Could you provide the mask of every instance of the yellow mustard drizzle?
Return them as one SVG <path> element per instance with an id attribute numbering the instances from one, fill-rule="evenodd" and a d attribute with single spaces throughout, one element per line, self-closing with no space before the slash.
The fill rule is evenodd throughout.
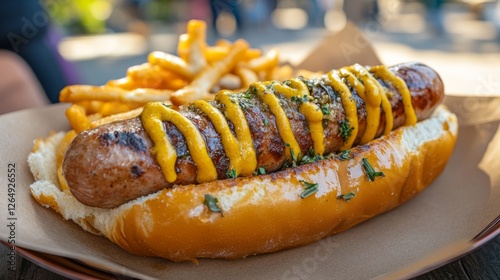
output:
<path id="1" fill-rule="evenodd" d="M 231 93 L 228 91 L 221 91 L 216 94 L 215 100 L 224 105 L 226 109 L 226 116 L 233 124 L 239 148 L 236 150 L 229 153 L 226 151 L 226 153 L 230 159 L 230 162 L 234 160 L 234 166 L 229 168 L 235 168 L 237 175 L 246 176 L 250 176 L 257 167 L 257 159 L 253 145 L 253 139 L 252 141 L 250 130 L 244 114 L 241 108 L 237 102 L 237 100 L 231 100 Z M 232 134 L 228 126 L 226 133 Z M 228 150 L 226 146 L 225 150 Z"/>
<path id="2" fill-rule="evenodd" d="M 365 101 L 366 111 L 367 116 L 366 118 L 367 122 L 366 127 L 364 133 L 361 138 L 360 144 L 364 144 L 370 141 L 375 138 L 379 126 L 380 120 L 380 112 L 381 94 L 378 87 L 374 84 L 372 80 L 367 77 L 367 75 L 363 75 L 359 76 L 360 73 L 351 67 L 347 68 L 343 68 L 339 70 L 341 77 L 346 79 L 350 86 L 355 89 L 359 96 Z M 355 77 L 353 73 L 357 74 L 360 79 L 363 83 L 363 85 L 359 82 L 358 78 Z"/>
<path id="3" fill-rule="evenodd" d="M 366 106 L 367 122 L 366 128 L 359 143 L 364 144 L 375 138 L 380 122 L 381 106 L 385 114 L 385 123 L 384 134 L 389 133 L 393 127 L 392 107 L 388 99 L 386 90 L 374 77 L 378 77 L 392 83 L 402 96 L 405 110 L 406 120 L 405 125 L 410 125 L 416 123 L 416 116 L 412 106 L 410 93 L 404 81 L 392 73 L 384 66 L 371 67 L 369 71 L 360 65 L 356 64 L 339 70 L 332 70 L 327 74 L 330 84 L 335 92 L 339 95 L 351 128 L 351 133 L 339 150 L 345 150 L 351 148 L 357 136 L 359 128 L 356 103 L 349 88 L 353 88 L 364 101 Z M 194 124 L 181 114 L 159 102 L 153 102 L 146 105 L 141 116 L 143 126 L 155 145 L 151 151 L 155 155 L 165 177 L 168 182 L 174 182 L 177 177 L 175 170 L 177 155 L 164 130 L 163 122 L 168 121 L 175 125 L 185 137 L 189 151 L 198 169 L 197 178 L 198 183 L 217 180 L 217 171 L 209 155 L 203 137 Z M 258 82 L 251 84 L 259 98 L 268 106 L 275 118 L 278 131 L 286 146 L 286 155 L 289 160 L 300 160 L 302 153 L 291 127 L 290 122 L 276 95 L 275 91 L 290 99 L 296 98 L 300 101 L 299 112 L 303 114 L 308 122 L 315 153 L 322 155 L 325 149 L 324 136 L 322 121 L 324 116 L 320 107 L 314 103 L 307 86 L 304 82 L 298 79 L 291 79 L 284 83 Z M 225 107 L 224 114 L 207 102 L 202 100 L 195 101 L 192 105 L 207 115 L 219 135 L 226 154 L 230 161 L 229 168 L 235 171 L 237 176 L 251 176 L 257 168 L 257 159 L 250 130 L 244 113 L 237 98 L 232 98 L 232 92 L 224 90 L 215 94 L 215 100 Z M 233 124 L 234 130 L 233 134 L 228 123 L 228 119 Z"/>
<path id="4" fill-rule="evenodd" d="M 389 70 L 386 66 L 382 65 L 383 66 L 375 66 L 370 68 L 370 72 L 374 75 L 381 79 L 385 80 L 393 84 L 400 94 L 402 96 L 405 115 L 405 121 L 404 125 L 406 126 L 413 125 L 417 123 L 417 119 L 416 115 L 411 99 L 411 95 L 407 86 L 405 82 L 399 77 Z"/>
<path id="5" fill-rule="evenodd" d="M 372 140 L 376 135 L 380 121 L 380 105 L 385 112 L 385 126 L 383 134 L 388 134 L 393 129 L 393 120 L 392 107 L 388 99 L 386 90 L 365 68 L 358 64 L 356 64 L 347 68 L 362 81 L 365 87 L 366 97 L 361 96 L 365 102 L 367 113 L 367 129 L 360 143 L 364 144 Z M 373 117 L 369 117 L 371 112 Z M 370 134 L 366 135 L 367 131 Z"/>
<path id="6" fill-rule="evenodd" d="M 286 97 L 291 99 L 292 97 L 301 98 L 305 97 L 308 99 L 301 103 L 299 108 L 299 112 L 303 114 L 308 122 L 309 126 L 310 133 L 313 140 L 313 147 L 316 154 L 323 155 L 325 149 L 324 142 L 324 137 L 322 121 L 323 119 L 323 114 L 319 106 L 314 103 L 309 101 L 310 94 L 308 89 L 306 85 L 301 81 L 297 79 L 289 79 L 289 86 L 282 84 L 277 84 L 273 87 L 276 91 L 282 94 Z"/>
<path id="7" fill-rule="evenodd" d="M 206 114 L 214 126 L 215 129 L 219 134 L 221 138 L 221 142 L 224 148 L 226 154 L 230 160 L 230 164 L 229 168 L 235 170 L 237 175 L 241 173 L 241 162 L 240 147 L 239 143 L 232 133 L 226 120 L 220 111 L 213 107 L 207 102 L 203 100 L 197 100 L 192 104 Z"/>
<path id="8" fill-rule="evenodd" d="M 177 177 L 175 170 L 175 165 L 177 157 L 176 151 L 168 139 L 168 137 L 164 130 L 163 122 L 168 121 L 175 125 L 184 136 L 186 140 L 187 146 L 194 161 L 197 166 L 198 170 L 196 179 L 199 183 L 216 180 L 217 176 L 216 168 L 208 154 L 204 140 L 199 131 L 191 121 L 175 110 L 168 108 L 160 102 L 151 102 L 144 107 L 141 119 L 144 127 L 154 144 L 153 153 L 155 155 L 164 175 L 166 180 L 171 183 L 175 181 Z"/>
<path id="9" fill-rule="evenodd" d="M 293 150 L 294 155 L 301 155 L 301 150 L 296 139 L 294 135 L 289 121 L 283 109 L 280 104 L 279 98 L 274 95 L 272 91 L 266 89 L 266 85 L 270 85 L 270 82 L 257 82 L 252 85 L 257 90 L 257 94 L 266 105 L 268 105 L 269 109 L 274 116 L 276 120 L 276 124 L 280 135 L 283 140 L 287 145 L 285 148 L 286 150 L 286 155 L 289 160 L 293 160 L 292 152 Z"/>
<path id="10" fill-rule="evenodd" d="M 393 130 L 394 123 L 394 119 L 392 110 L 392 106 L 389 101 L 386 93 L 382 95 L 382 100 L 381 98 L 382 104 L 381 104 L 383 111 L 384 109 L 385 117 L 385 122 L 386 120 L 385 127 L 383 133 L 385 136 Z M 377 85 L 381 90 L 385 92 L 385 89 L 384 89 L 377 80 Z"/>
<path id="11" fill-rule="evenodd" d="M 340 150 L 346 150 L 351 148 L 356 138 L 358 131 L 358 124 L 357 109 L 355 101 L 347 85 L 343 82 L 338 70 L 333 70 L 328 73 L 328 77 L 330 81 L 332 87 L 339 95 L 346 114 L 346 117 L 352 129 L 350 134 L 348 138 L 340 148 Z"/>

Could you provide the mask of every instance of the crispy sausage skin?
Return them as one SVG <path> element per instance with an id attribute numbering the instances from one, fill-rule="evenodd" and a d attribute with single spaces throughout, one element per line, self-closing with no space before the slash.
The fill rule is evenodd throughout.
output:
<path id="1" fill-rule="evenodd" d="M 165 180 L 158 164 L 150 153 L 153 143 L 142 126 L 140 117 L 105 125 L 80 133 L 72 142 L 65 155 L 63 166 L 63 173 L 73 195 L 81 202 L 87 205 L 105 208 L 113 208 L 138 197 L 149 194 L 173 185 Z M 254 98 L 240 98 L 239 101 L 248 123 L 257 157 L 257 167 L 263 167 L 268 173 L 280 170 L 288 164 L 285 155 L 285 144 L 279 134 L 274 117 L 267 107 L 255 96 Z M 388 69 L 405 81 L 410 91 L 413 105 L 419 121 L 428 118 L 444 97 L 443 84 L 438 74 L 426 65 L 415 63 L 394 65 Z M 338 151 L 344 140 L 340 135 L 339 122 L 346 118 L 340 99 L 325 78 L 318 78 L 307 81 L 311 96 L 329 105 L 330 113 L 323 123 L 325 139 L 325 154 Z M 224 179 L 229 166 L 229 160 L 226 155 L 219 135 L 208 118 L 198 110 L 190 106 L 184 106 L 178 110 L 194 123 L 204 137 L 209 154 L 215 164 L 219 179 Z M 164 122 L 166 132 L 177 153 L 176 171 L 178 176 L 175 184 L 194 184 L 197 170 L 188 150 L 184 137 L 175 126 L 168 122 Z M 313 144 L 305 117 L 298 110 L 299 104 L 293 100 L 278 96 L 291 124 L 293 132 L 302 151 L 307 151 Z M 394 129 L 402 126 L 405 120 L 402 98 L 393 85 L 379 79 L 380 84 L 393 93 L 389 99 L 392 106 L 394 119 Z M 364 102 L 357 94 L 355 90 L 351 89 L 358 108 L 359 128 L 356 143 L 362 137 L 366 125 L 366 114 Z M 383 112 L 377 137 L 382 134 L 385 124 Z M 222 107 L 214 101 L 213 105 L 222 111 Z"/>

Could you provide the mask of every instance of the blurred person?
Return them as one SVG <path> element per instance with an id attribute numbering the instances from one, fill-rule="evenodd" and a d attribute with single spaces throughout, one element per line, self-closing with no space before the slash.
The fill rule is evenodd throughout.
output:
<path id="1" fill-rule="evenodd" d="M 342 7 L 347 18 L 357 24 L 360 25 L 367 22 L 375 20 L 376 22 L 378 19 L 379 11 L 378 0 L 352 0 L 348 1 L 346 0 L 344 1 L 339 1 L 339 3 Z"/>
<path id="2" fill-rule="evenodd" d="M 445 1 L 443 0 L 423 0 L 423 4 L 424 4 L 426 8 L 426 12 L 427 22 L 432 26 L 430 26 L 432 30 L 431 31 L 436 35 L 441 35 L 445 33 L 443 14 L 442 8 Z"/>
<path id="3" fill-rule="evenodd" d="M 241 6 L 244 20 L 244 26 L 249 27 L 253 30 L 269 31 L 270 28 L 275 27 L 272 24 L 272 15 L 274 10 L 278 8 L 279 1 L 275 0 L 255 0 L 253 1 L 240 1 L 242 2 Z"/>
<path id="4" fill-rule="evenodd" d="M 315 27 L 324 27 L 324 21 L 325 15 L 329 5 L 329 1 L 321 0 L 313 0 L 308 3 L 309 4 L 307 9 L 308 15 L 308 22 L 310 26 Z"/>
<path id="5" fill-rule="evenodd" d="M 115 0 L 113 3 L 113 7 L 106 21 L 106 27 L 116 33 L 123 32 L 130 32 L 147 37 L 151 32 L 151 27 L 148 22 L 148 16 L 147 9 L 148 5 L 151 5 L 152 0 Z"/>
<path id="6" fill-rule="evenodd" d="M 10 51 L 0 50 L 0 114 L 6 113 L 28 108 L 42 106 L 49 103 L 49 101 L 45 95 L 41 86 L 30 68 L 22 58 Z"/>
<path id="7" fill-rule="evenodd" d="M 212 23 L 214 30 L 218 30 L 217 21 L 221 15 L 228 14 L 233 16 L 235 21 L 236 26 L 236 30 L 241 30 L 242 26 L 242 21 L 241 8 L 240 6 L 242 1 L 238 0 L 210 0 L 210 6 L 212 13 Z"/>
<path id="8" fill-rule="evenodd" d="M 498 0 L 497 0 L 496 4 L 495 15 L 495 23 L 497 35 L 497 40 L 500 41 L 500 1 Z"/>
<path id="9" fill-rule="evenodd" d="M 196 19 L 203 20 L 207 22 L 211 21 L 211 13 L 212 13 L 211 9 L 210 4 L 208 1 L 204 0 L 190 0 L 189 2 L 189 6 L 187 14 L 187 17 L 182 20 L 187 21 L 191 19 Z"/>
<path id="10" fill-rule="evenodd" d="M 0 2 L 0 49 L 8 50 L 15 53 L 25 60 L 37 78 L 50 102 L 54 103 L 58 102 L 60 90 L 66 85 L 77 83 L 77 79 L 75 69 L 61 57 L 57 50 L 57 42 L 59 39 L 52 25 L 48 14 L 41 5 L 42 1 L 37 0 L 8 1 L 4 0 Z M 59 4 L 55 0 L 49 3 L 53 5 Z"/>
<path id="11" fill-rule="evenodd" d="M 138 34 L 147 35 L 150 33 L 150 27 L 146 20 L 147 20 L 145 13 L 145 9 L 151 0 L 127 0 L 128 11 L 131 17 L 131 21 L 128 25 L 128 30 Z"/>

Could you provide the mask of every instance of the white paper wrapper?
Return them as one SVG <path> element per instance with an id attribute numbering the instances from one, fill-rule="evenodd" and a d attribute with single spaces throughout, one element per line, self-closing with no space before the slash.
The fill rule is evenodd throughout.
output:
<path id="1" fill-rule="evenodd" d="M 376 277 L 407 277 L 458 256 L 484 241 L 469 242 L 500 214 L 500 161 L 497 157 L 500 153 L 500 98 L 490 98 L 469 96 L 461 97 L 448 96 L 445 103 L 458 115 L 460 123 L 459 136 L 455 151 L 444 173 L 430 186 L 415 198 L 394 210 L 359 225 L 347 231 L 306 246 L 269 254 L 238 260 L 200 260 L 199 266 L 192 263 L 174 263 L 163 259 L 131 255 L 106 239 L 86 232 L 71 221 L 65 221 L 51 209 L 44 208 L 31 197 L 28 187 L 33 181 L 26 160 L 36 138 L 45 137 L 52 131 L 70 130 L 64 115 L 65 104 L 17 112 L 0 117 L 0 153 L 5 175 L 9 166 L 15 165 L 15 211 L 13 217 L 8 214 L 8 176 L 0 176 L 0 220 L 15 222 L 15 245 L 29 249 L 75 259 L 111 272 L 144 279 L 330 279 L 364 279 Z M 328 38 L 319 45 L 319 50 L 298 66 L 314 70 L 323 70 L 353 63 L 374 64 L 378 61 L 365 38 L 351 26 L 346 31 Z M 10 232 L 4 228 L 0 232 L 0 239 L 7 242 Z M 314 69 L 315 62 L 322 61 L 322 65 Z M 333 44 L 337 48 L 327 48 Z"/>

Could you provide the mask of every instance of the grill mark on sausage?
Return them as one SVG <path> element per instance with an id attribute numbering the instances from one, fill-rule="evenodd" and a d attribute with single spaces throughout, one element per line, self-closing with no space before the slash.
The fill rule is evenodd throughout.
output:
<path id="1" fill-rule="evenodd" d="M 133 179 L 134 177 L 134 179 L 139 177 L 143 174 L 144 174 L 145 171 L 138 165 L 134 165 L 133 167 L 132 165 L 131 171 L 131 175 Z"/>
<path id="2" fill-rule="evenodd" d="M 115 144 L 126 147 L 130 148 L 137 152 L 147 152 L 146 145 L 144 138 L 140 137 L 137 133 L 125 131 L 125 132 L 118 131 L 109 132 L 100 134 L 100 140 L 101 144 L 105 146 L 109 146 Z"/>

